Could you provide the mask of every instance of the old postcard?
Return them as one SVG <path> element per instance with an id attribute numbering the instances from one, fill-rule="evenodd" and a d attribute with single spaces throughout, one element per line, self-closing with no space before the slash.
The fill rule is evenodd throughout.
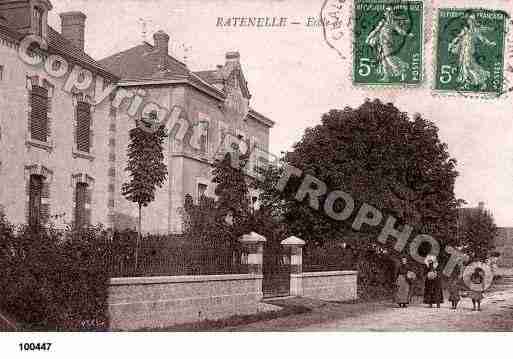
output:
<path id="1" fill-rule="evenodd" d="M 513 8 L 513 0 L 0 0 L 0 330 L 8 332 L 244 332 L 248 331 L 423 332 L 484 332 L 513 331 Z M 16 353 L 56 351 L 55 341 L 27 340 L 17 342 Z"/>

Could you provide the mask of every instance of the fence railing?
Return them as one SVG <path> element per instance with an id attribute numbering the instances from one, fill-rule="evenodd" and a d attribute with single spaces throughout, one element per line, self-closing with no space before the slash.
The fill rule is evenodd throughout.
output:
<path id="1" fill-rule="evenodd" d="M 239 246 L 193 246 L 182 242 L 164 241 L 142 241 L 138 245 L 133 243 L 108 243 L 105 259 L 105 265 L 110 277 L 151 276 L 205 275 L 244 273 L 245 268 L 241 263 L 241 252 Z"/>

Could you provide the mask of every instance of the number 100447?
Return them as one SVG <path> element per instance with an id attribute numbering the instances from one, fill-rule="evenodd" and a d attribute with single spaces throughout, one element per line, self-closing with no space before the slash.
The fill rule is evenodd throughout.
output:
<path id="1" fill-rule="evenodd" d="M 20 352 L 21 351 L 49 351 L 52 345 L 52 343 L 19 343 Z"/>

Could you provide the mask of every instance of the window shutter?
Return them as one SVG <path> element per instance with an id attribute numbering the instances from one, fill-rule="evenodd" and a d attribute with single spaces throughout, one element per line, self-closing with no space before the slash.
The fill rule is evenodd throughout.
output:
<path id="1" fill-rule="evenodd" d="M 42 197 L 43 177 L 36 175 L 30 175 L 29 192 L 29 225 L 40 225 L 42 222 L 42 214 L 43 210 L 42 205 Z"/>
<path id="2" fill-rule="evenodd" d="M 48 132 L 48 91 L 45 87 L 33 86 L 31 94 L 31 113 L 30 126 L 31 138 L 37 140 L 44 142 L 47 142 Z"/>
<path id="3" fill-rule="evenodd" d="M 50 216 L 50 205 L 49 203 L 45 203 L 41 205 L 41 224 L 45 224 L 49 222 Z"/>
<path id="4" fill-rule="evenodd" d="M 92 214 L 91 209 L 86 209 L 85 212 L 84 219 L 84 223 L 87 227 L 88 226 L 91 224 L 91 216 Z"/>
<path id="5" fill-rule="evenodd" d="M 86 223 L 86 208 L 88 187 L 86 183 L 81 182 L 76 184 L 76 197 L 75 206 L 76 204 L 75 213 L 75 224 L 77 228 L 82 228 Z"/>
<path id="6" fill-rule="evenodd" d="M 46 199 L 50 198 L 50 186 L 49 182 L 45 181 L 42 183 L 41 192 L 41 198 L 45 198 Z"/>
<path id="7" fill-rule="evenodd" d="M 77 150 L 88 153 L 90 151 L 91 139 L 90 127 L 91 125 L 91 113 L 90 104 L 83 102 L 78 102 L 77 107 L 77 125 L 76 130 Z"/>

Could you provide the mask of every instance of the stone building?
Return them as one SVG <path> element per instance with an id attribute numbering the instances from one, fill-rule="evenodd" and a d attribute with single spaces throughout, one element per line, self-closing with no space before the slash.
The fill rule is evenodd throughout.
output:
<path id="1" fill-rule="evenodd" d="M 168 165 L 169 174 L 168 179 L 162 188 L 158 190 L 155 201 L 144 209 L 142 226 L 144 231 L 163 233 L 182 231 L 182 211 L 185 195 L 189 194 L 197 200 L 202 194 L 214 197 L 214 187 L 211 182 L 212 165 L 219 146 L 225 139 L 227 134 L 237 134 L 246 144 L 248 149 L 256 147 L 267 151 L 269 144 L 269 132 L 274 123 L 270 120 L 250 107 L 251 95 L 242 70 L 239 52 L 227 52 L 225 58 L 225 63 L 213 70 L 196 72 L 191 71 L 186 65 L 169 54 L 170 36 L 160 31 L 154 34 L 154 45 L 144 42 L 137 46 L 111 56 L 100 61 L 103 66 L 121 78 L 117 89 L 140 94 L 144 99 L 144 103 L 154 103 L 163 111 L 155 110 L 153 114 L 161 120 L 159 113 L 179 109 L 184 113 L 190 125 L 186 132 L 186 127 L 177 128 L 173 122 L 167 124 L 171 134 L 165 144 L 165 160 Z M 149 111 L 145 111 L 144 105 L 134 117 L 126 107 L 120 107 L 117 115 L 116 144 L 117 173 L 116 180 L 116 224 L 117 228 L 136 227 L 137 207 L 122 197 L 119 190 L 120 185 L 127 180 L 128 174 L 124 171 L 130 129 L 135 126 L 134 119 L 147 116 Z M 185 131 L 181 136 L 177 136 L 181 130 Z"/>
<path id="2" fill-rule="evenodd" d="M 225 63 L 210 71 L 193 72 L 186 65 L 169 54 L 169 36 L 162 32 L 155 33 L 153 45 L 146 42 L 97 62 L 84 52 L 86 17 L 82 12 L 61 13 L 62 29 L 60 33 L 47 24 L 47 18 L 52 6 L 49 0 L 1 0 L 0 8 L 0 206 L 12 223 L 53 223 L 58 227 L 101 223 L 110 228 L 136 228 L 137 206 L 127 201 L 121 194 L 121 186 L 128 178 L 126 168 L 130 129 L 136 125 L 136 121 L 151 115 L 160 120 L 162 109 L 180 109 L 180 118 L 186 118 L 190 126 L 177 126 L 171 121 L 168 127 L 170 134 L 165 145 L 165 158 L 169 171 L 169 178 L 156 195 L 156 200 L 143 211 L 143 231 L 157 233 L 181 232 L 182 226 L 181 211 L 186 193 L 197 199 L 202 194 L 213 196 L 214 189 L 210 181 L 212 164 L 219 145 L 231 134 L 239 135 L 248 148 L 256 147 L 267 151 L 272 121 L 249 107 L 250 95 L 237 52 L 227 53 Z M 157 106 L 157 111 L 145 112 L 148 102 Z"/>
<path id="3" fill-rule="evenodd" d="M 85 15 L 78 12 L 60 14 L 62 21 L 62 33 L 58 32 L 47 24 L 47 16 L 53 5 L 47 0 L 1 0 L 0 6 L 0 202 L 7 217 L 13 223 L 43 223 L 53 222 L 58 226 L 69 224 L 108 223 L 109 213 L 108 201 L 105 194 L 109 191 L 108 173 L 114 163 L 109 157 L 110 142 L 113 138 L 108 126 L 112 120 L 109 101 L 95 102 L 95 83 L 104 84 L 117 82 L 118 78 L 104 68 L 84 52 L 84 40 Z M 33 45 L 26 50 L 24 40 L 29 34 L 41 39 L 38 46 Z"/>
<path id="4" fill-rule="evenodd" d="M 497 230 L 497 235 L 495 241 L 495 249 L 500 255 L 497 263 L 499 267 L 504 268 L 513 268 L 513 227 L 499 227 Z"/>

